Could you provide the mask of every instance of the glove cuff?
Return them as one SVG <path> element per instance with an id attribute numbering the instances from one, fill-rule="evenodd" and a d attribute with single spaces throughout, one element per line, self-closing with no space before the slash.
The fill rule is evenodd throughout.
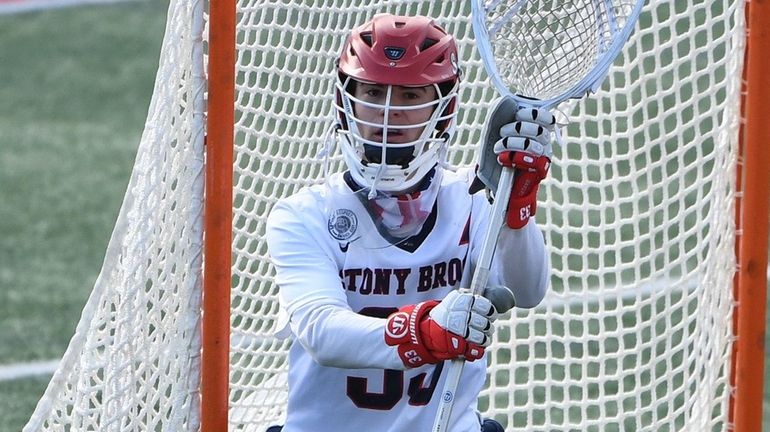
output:
<path id="1" fill-rule="evenodd" d="M 509 228 L 514 229 L 521 229 L 527 224 L 530 218 L 536 214 L 537 206 L 537 200 L 538 184 L 535 184 L 526 195 L 517 197 L 512 196 L 509 200 L 506 217 L 506 223 Z"/>
<path id="2" fill-rule="evenodd" d="M 506 224 L 513 229 L 520 229 L 526 225 L 530 217 L 536 215 L 537 205 L 537 193 L 540 183 L 547 175 L 551 161 L 547 156 L 534 156 L 525 152 L 511 151 L 502 153 L 498 156 L 498 160 L 502 165 L 516 169 L 515 177 L 507 209 Z"/>

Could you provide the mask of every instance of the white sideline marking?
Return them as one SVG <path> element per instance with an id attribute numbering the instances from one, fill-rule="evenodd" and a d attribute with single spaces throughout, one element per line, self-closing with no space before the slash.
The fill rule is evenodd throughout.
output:
<path id="1" fill-rule="evenodd" d="M 82 5 L 95 4 L 116 3 L 128 1 L 140 1 L 138 0 L 0 0 L 0 15 L 4 15 L 50 9 L 55 9 Z"/>
<path id="2" fill-rule="evenodd" d="M 8 381 L 36 376 L 43 375 L 52 375 L 56 370 L 59 364 L 59 360 L 48 360 L 46 361 L 39 361 L 4 365 L 0 366 L 0 382 L 4 381 Z"/>

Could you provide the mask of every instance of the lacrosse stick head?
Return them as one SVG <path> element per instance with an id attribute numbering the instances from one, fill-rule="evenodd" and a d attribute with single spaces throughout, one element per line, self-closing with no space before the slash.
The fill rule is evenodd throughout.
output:
<path id="1" fill-rule="evenodd" d="M 499 127 L 513 120 L 514 113 L 521 107 L 543 107 L 549 109 L 570 98 L 580 98 L 598 89 L 606 77 L 610 66 L 631 34 L 643 5 L 643 0 L 472 0 L 472 21 L 479 53 L 490 79 L 502 97 L 491 110 L 479 153 L 477 176 L 486 188 L 496 192 L 501 170 L 493 150 L 494 143 L 500 139 Z"/>
<path id="2" fill-rule="evenodd" d="M 517 98 L 524 95 L 527 99 L 517 101 L 523 105 L 552 107 L 569 98 L 579 98 L 598 89 L 605 78 L 612 63 L 634 28 L 644 0 L 579 0 L 567 1 L 545 0 L 473 0 L 473 27 L 481 58 L 491 81 L 502 95 Z"/>

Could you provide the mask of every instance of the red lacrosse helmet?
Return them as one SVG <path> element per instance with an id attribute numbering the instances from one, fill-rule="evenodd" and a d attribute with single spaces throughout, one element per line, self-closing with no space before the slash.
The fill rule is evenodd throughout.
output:
<path id="1" fill-rule="evenodd" d="M 359 81 L 373 83 L 406 86 L 424 86 L 456 80 L 459 74 L 457 59 L 457 48 L 454 38 L 433 22 L 430 18 L 422 16 L 396 16 L 388 14 L 378 14 L 370 21 L 353 30 L 347 40 L 339 58 L 338 71 Z"/>
<path id="2" fill-rule="evenodd" d="M 380 14 L 352 31 L 345 43 L 338 61 L 337 106 L 342 137 L 341 148 L 347 166 L 356 182 L 365 187 L 389 193 L 397 193 L 413 189 L 438 164 L 443 163 L 457 112 L 457 99 L 460 74 L 456 41 L 430 18 L 422 16 L 396 16 L 388 14 Z M 389 113 L 429 109 L 430 118 L 415 124 L 397 124 L 385 115 L 376 123 L 361 118 L 355 110 L 363 106 Z M 436 98 L 418 105 L 393 103 L 397 89 L 429 86 L 435 89 Z M 355 88 L 362 83 L 383 86 L 382 100 L 375 102 L 361 100 L 355 96 Z M 407 142 L 391 139 L 405 129 L 419 130 L 419 137 Z M 376 139 L 361 132 L 367 128 L 377 128 Z"/>

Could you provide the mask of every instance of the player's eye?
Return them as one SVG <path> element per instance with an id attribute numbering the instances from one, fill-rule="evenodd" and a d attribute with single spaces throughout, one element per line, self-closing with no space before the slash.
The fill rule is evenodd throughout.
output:
<path id="1" fill-rule="evenodd" d="M 407 101 L 412 102 L 412 103 L 420 101 L 421 99 L 420 95 L 414 92 L 409 92 L 402 95 L 402 98 Z"/>
<path id="2" fill-rule="evenodd" d="M 399 94 L 399 98 L 402 105 L 417 105 L 431 101 L 431 97 L 423 91 L 413 90 L 406 90 Z"/>
<path id="3" fill-rule="evenodd" d="M 372 98 L 376 98 L 382 95 L 382 90 L 375 88 L 371 88 L 367 90 L 366 90 L 365 94 L 369 97 Z"/>

